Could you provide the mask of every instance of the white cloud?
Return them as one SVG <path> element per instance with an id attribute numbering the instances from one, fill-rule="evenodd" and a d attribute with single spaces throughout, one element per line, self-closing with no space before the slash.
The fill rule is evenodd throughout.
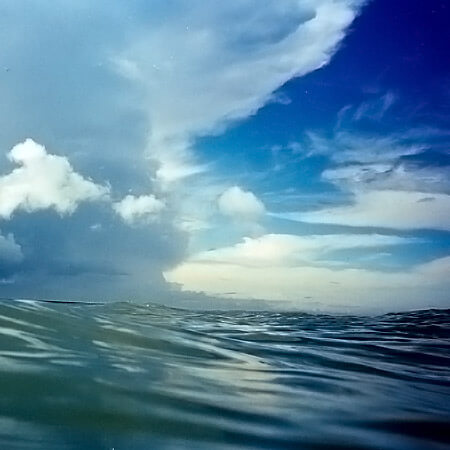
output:
<path id="1" fill-rule="evenodd" d="M 264 215 L 265 211 L 264 205 L 252 192 L 244 190 L 237 186 L 233 186 L 223 192 L 218 199 L 218 206 L 221 213 L 234 219 L 245 221 L 256 221 Z"/>
<path id="2" fill-rule="evenodd" d="M 16 243 L 13 235 L 11 234 L 4 236 L 0 233 L 0 263 L 15 264 L 21 262 L 23 258 L 22 250 L 19 244 Z"/>
<path id="3" fill-rule="evenodd" d="M 396 100 L 395 94 L 391 92 L 387 92 L 386 94 L 376 99 L 371 101 L 365 102 L 358 106 L 353 116 L 353 120 L 358 121 L 362 119 L 381 120 L 388 110 L 392 107 Z"/>
<path id="4" fill-rule="evenodd" d="M 322 223 L 355 226 L 362 226 L 383 227 L 401 229 L 427 229 L 450 230 L 450 195 L 442 194 L 432 194 L 421 192 L 397 191 L 389 190 L 377 191 L 357 191 L 352 205 L 328 208 L 312 212 L 292 214 L 283 214 L 282 217 L 313 223 Z"/>
<path id="5" fill-rule="evenodd" d="M 292 301 L 301 306 L 303 297 L 313 297 L 327 304 L 344 302 L 359 305 L 363 300 L 381 302 L 390 288 L 406 285 L 411 275 L 399 274 L 389 274 L 345 266 L 331 267 L 325 258 L 333 251 L 348 249 L 371 249 L 377 253 L 380 248 L 418 242 L 417 239 L 375 234 L 355 235 L 318 235 L 302 236 L 282 234 L 269 234 L 256 238 L 247 238 L 235 245 L 198 253 L 177 267 L 165 273 L 167 281 L 179 283 L 185 290 L 204 292 L 213 295 L 240 298 Z M 434 276 L 421 269 L 418 273 L 423 273 L 423 279 Z"/>
<path id="6" fill-rule="evenodd" d="M 251 115 L 273 98 L 272 93 L 290 79 L 310 72 L 326 64 L 334 53 L 363 2 L 359 0 L 267 0 L 262 7 L 259 0 L 215 1 L 207 7 L 201 1 L 177 0 L 174 15 L 167 13 L 159 25 L 155 22 L 136 32 L 135 39 L 112 59 L 119 73 L 136 83 L 140 83 L 146 96 L 150 123 L 149 155 L 158 161 L 157 177 L 164 187 L 179 179 L 203 170 L 190 151 L 193 139 L 199 136 L 219 132 L 231 122 Z"/>
<path id="7" fill-rule="evenodd" d="M 113 204 L 113 208 L 117 214 L 119 214 L 123 220 L 129 224 L 134 224 L 141 221 L 148 222 L 156 219 L 165 207 L 165 203 L 161 200 L 157 199 L 154 195 L 145 195 L 139 196 L 127 195 L 124 199 Z"/>
<path id="8" fill-rule="evenodd" d="M 372 136 L 346 132 L 339 132 L 330 140 L 313 133 L 308 133 L 309 147 L 309 154 L 326 154 L 334 164 L 323 172 L 322 178 L 345 189 L 356 190 L 363 189 L 450 193 L 450 185 L 446 167 L 432 166 L 421 166 L 419 162 L 405 159 L 425 152 L 431 146 L 423 141 L 423 137 L 431 133 L 424 128 L 422 136 L 414 136 L 408 132 L 380 137 L 376 135 Z M 444 131 L 434 130 L 441 137 L 445 136 Z"/>
<path id="9" fill-rule="evenodd" d="M 425 150 L 428 146 L 422 142 L 412 142 L 400 135 L 391 135 L 383 136 L 352 133 L 345 131 L 340 131 L 330 139 L 311 132 L 307 133 L 307 145 L 308 154 L 326 154 L 335 164 L 394 164 L 401 156 L 415 155 Z"/>
<path id="10" fill-rule="evenodd" d="M 422 134 L 417 131 L 392 134 L 387 136 L 352 134 L 348 132 L 337 132 L 331 140 L 310 132 L 307 137 L 306 154 L 326 154 L 331 161 L 330 167 L 323 171 L 321 179 L 334 184 L 347 193 L 353 195 L 353 201 L 350 205 L 327 207 L 312 212 L 276 213 L 273 216 L 304 222 L 355 226 L 384 227 L 399 229 L 429 229 L 450 230 L 450 186 L 447 167 L 426 164 L 427 156 L 422 156 L 431 146 L 426 140 L 445 137 L 445 131 L 432 129 L 424 129 Z M 386 99 L 387 105 L 392 101 Z"/>
<path id="11" fill-rule="evenodd" d="M 418 242 L 415 239 L 375 234 L 331 235 L 313 235 L 303 236 L 284 234 L 267 234 L 256 238 L 245 237 L 242 242 L 231 246 L 197 253 L 189 259 L 193 262 L 236 264 L 244 266 L 267 267 L 286 267 L 301 263 L 310 263 L 336 250 L 362 248 L 376 248 Z"/>
<path id="12" fill-rule="evenodd" d="M 177 224 L 178 228 L 183 231 L 190 233 L 193 233 L 206 230 L 211 229 L 211 224 L 205 220 L 200 219 L 193 217 L 181 217 Z"/>
<path id="13" fill-rule="evenodd" d="M 186 262 L 164 274 L 167 280 L 181 285 L 184 290 L 195 291 L 226 298 L 289 301 L 298 307 L 313 301 L 328 309 L 335 306 L 341 309 L 346 306 L 369 310 L 376 308 L 387 310 L 396 310 L 415 307 L 442 307 L 448 304 L 450 257 L 439 259 L 416 267 L 408 271 L 391 273 L 345 267 L 336 268 L 288 264 L 286 256 L 289 252 L 282 248 L 282 257 L 270 264 L 248 264 L 241 257 L 234 260 L 223 258 L 218 260 L 194 259 Z"/>
<path id="14" fill-rule="evenodd" d="M 27 138 L 25 142 L 15 145 L 7 155 L 9 160 L 19 166 L 6 175 L 0 177 L 0 217 L 9 219 L 16 210 L 23 210 L 29 212 L 44 209 L 53 208 L 60 214 L 68 214 L 73 213 L 81 202 L 99 200 L 107 197 L 109 192 L 108 188 L 94 183 L 75 172 L 68 160 L 64 157 L 47 153 L 46 148 Z"/>
<path id="15" fill-rule="evenodd" d="M 443 193 L 450 194 L 450 183 L 447 167 L 420 167 L 393 162 L 389 163 L 357 164 L 344 165 L 328 169 L 323 172 L 322 178 L 342 187 L 357 190 L 362 188 L 376 190 L 389 190 L 418 192 Z"/>

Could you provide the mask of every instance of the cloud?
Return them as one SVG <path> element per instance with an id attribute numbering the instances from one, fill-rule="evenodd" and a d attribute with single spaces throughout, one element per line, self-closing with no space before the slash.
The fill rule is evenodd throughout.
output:
<path id="1" fill-rule="evenodd" d="M 16 243 L 13 235 L 10 233 L 4 236 L 0 233 L 0 267 L 2 264 L 15 264 L 20 263 L 23 259 L 23 254 L 20 245 Z"/>
<path id="2" fill-rule="evenodd" d="M 218 199 L 218 206 L 221 213 L 236 220 L 249 221 L 256 221 L 264 215 L 265 209 L 264 205 L 252 192 L 244 190 L 237 186 L 233 186 L 223 192 Z"/>
<path id="3" fill-rule="evenodd" d="M 164 274 L 167 280 L 178 283 L 186 290 L 201 292 L 220 297 L 233 298 L 249 298 L 265 300 L 288 301 L 295 307 L 307 306 L 311 299 L 326 310 L 337 306 L 342 311 L 346 306 L 364 311 L 382 310 L 387 311 L 426 307 L 444 307 L 448 305 L 448 290 L 450 286 L 448 279 L 448 271 L 450 267 L 450 258 L 446 257 L 420 265 L 409 271 L 390 273 L 358 268 L 336 268 L 277 264 L 273 265 L 243 265 L 239 262 L 225 262 L 189 261 Z"/>
<path id="4" fill-rule="evenodd" d="M 375 133 L 371 134 L 363 133 L 356 131 L 354 132 L 348 131 L 339 131 L 332 136 L 332 138 L 327 138 L 319 134 L 311 132 L 307 133 L 305 145 L 308 156 L 315 155 L 327 155 L 333 164 L 361 164 L 392 163 L 405 156 L 416 155 L 427 149 L 428 145 L 424 142 L 407 139 L 400 135 L 385 135 L 381 136 Z"/>
<path id="5" fill-rule="evenodd" d="M 325 65 L 331 58 L 363 3 L 355 0 L 282 1 L 268 0 L 262 6 L 258 0 L 240 0 L 232 2 L 215 1 L 207 9 L 201 1 L 177 0 L 172 11 L 165 11 L 164 19 L 138 30 L 129 44 L 111 58 L 117 72 L 134 83 L 141 85 L 148 108 L 150 131 L 148 153 L 159 165 L 156 175 L 162 185 L 168 188 L 173 182 L 203 170 L 190 150 L 196 137 L 220 132 L 231 122 L 250 116 L 273 98 L 273 92 L 291 78 L 304 75 Z"/>
<path id="6" fill-rule="evenodd" d="M 356 190 L 360 189 L 393 190 L 424 192 L 449 193 L 450 189 L 447 173 L 447 167 L 438 165 L 430 165 L 428 151 L 433 148 L 433 142 L 427 143 L 425 139 L 427 130 L 420 136 L 415 136 L 410 132 L 380 136 L 376 134 L 370 135 L 358 133 L 344 132 L 336 133 L 332 139 L 327 139 L 313 133 L 309 134 L 309 145 L 310 154 L 323 154 L 329 157 L 331 164 L 322 174 L 323 179 L 333 183 L 344 189 Z M 446 134 L 442 132 L 436 136 L 446 139 Z"/>
<path id="7" fill-rule="evenodd" d="M 308 73 L 326 64 L 337 49 L 363 2 L 350 0 L 267 0 L 262 8 L 259 0 L 213 1 L 207 8 L 201 0 L 175 0 L 171 2 L 130 0 L 112 5 L 104 0 L 94 3 L 81 0 L 56 8 L 50 4 L 27 2 L 27 15 L 18 3 L 5 4 L 5 13 L 0 18 L 0 52 L 8 71 L 0 71 L 0 117 L 2 125 L 1 147 L 9 148 L 29 135 L 51 148 L 63 149 L 67 158 L 45 152 L 42 159 L 47 177 L 30 177 L 31 169 L 42 174 L 33 163 L 18 162 L 19 166 L 1 178 L 2 187 L 19 178 L 25 191 L 15 190 L 7 209 L 1 196 L 0 216 L 10 219 L 7 224 L 19 243 L 26 243 L 25 272 L 18 277 L 16 283 L 2 290 L 2 295 L 74 298 L 148 299 L 149 293 L 159 296 L 168 290 L 161 273 L 186 258 L 187 234 L 179 229 L 199 230 L 211 227 L 210 219 L 217 220 L 216 199 L 230 183 L 217 182 L 217 167 L 206 163 L 195 151 L 197 137 L 221 133 L 228 126 L 257 112 L 261 107 L 277 98 L 276 90 L 291 78 Z M 165 204 L 164 213 L 153 214 L 155 202 L 136 202 L 141 197 L 132 197 L 126 218 L 114 209 L 123 209 L 128 192 L 147 193 Z M 106 199 L 111 206 L 106 180 L 114 187 L 114 199 L 124 199 L 113 204 L 113 209 L 94 201 Z M 128 222 L 145 221 L 146 227 L 129 227 Z M 15 214 L 18 210 L 37 211 L 34 215 Z M 56 271 L 62 260 L 67 271 Z M 81 202 L 87 202 L 73 214 Z"/>
<path id="8" fill-rule="evenodd" d="M 9 160 L 19 166 L 8 174 L 0 177 L 0 217 L 9 219 L 16 210 L 23 210 L 29 212 L 53 208 L 61 215 L 73 213 L 81 202 L 102 200 L 108 196 L 109 189 L 84 178 L 73 169 L 68 160 L 64 157 L 47 153 L 46 149 L 32 140 L 28 139 L 23 142 L 14 146 L 7 156 Z"/>
<path id="9" fill-rule="evenodd" d="M 350 205 L 333 207 L 311 212 L 295 214 L 284 214 L 283 217 L 306 222 L 346 225 L 358 227 L 383 227 L 399 229 L 425 229 L 450 230 L 450 195 L 442 194 L 430 194 L 422 192 L 396 191 L 391 190 L 360 191 L 355 193 L 354 203 Z"/>
<path id="10" fill-rule="evenodd" d="M 322 178 L 345 189 L 357 190 L 362 189 L 418 192 L 441 193 L 450 194 L 450 183 L 447 167 L 421 167 L 416 164 L 412 164 L 393 162 L 391 163 L 355 164 L 344 165 L 324 170 L 322 174 Z"/>
<path id="11" fill-rule="evenodd" d="M 219 248 L 198 253 L 190 257 L 191 262 L 235 264 L 243 266 L 266 267 L 273 267 L 292 266 L 298 264 L 318 263 L 322 259 L 337 250 L 350 249 L 366 249 L 408 244 L 417 242 L 417 239 L 375 234 L 331 235 L 313 235 L 303 236 L 287 234 L 266 234 L 259 237 L 253 238 L 245 237 L 243 241 L 232 246 Z"/>
<path id="12" fill-rule="evenodd" d="M 382 227 L 406 230 L 423 229 L 450 230 L 450 184 L 448 176 L 448 162 L 441 148 L 443 143 L 448 141 L 448 132 L 435 128 L 423 127 L 394 133 L 363 133 L 359 131 L 338 131 L 330 138 L 314 133 L 308 133 L 301 149 L 303 156 L 322 155 L 327 157 L 328 163 L 321 175 L 321 179 L 338 187 L 342 193 L 351 198 L 351 204 L 328 206 L 309 212 L 290 212 L 272 214 L 276 216 L 302 222 L 341 225 L 359 227 Z M 387 94 L 378 101 L 383 116 L 395 98 Z M 337 121 L 342 122 L 342 116 L 350 109 L 345 107 Z M 370 109 L 367 104 L 362 104 L 364 110 Z M 371 109 L 378 109 L 372 104 Z"/>
<path id="13" fill-rule="evenodd" d="M 5 236 L 0 233 L 0 285 L 7 285 L 13 283 L 15 278 L 15 274 L 17 271 L 24 258 L 21 246 L 16 242 L 12 233 L 9 233 Z"/>
<path id="14" fill-rule="evenodd" d="M 388 133 L 384 130 L 380 132 L 374 131 L 374 122 L 372 118 L 370 132 L 352 128 L 351 124 L 343 129 L 341 116 L 353 107 L 345 106 L 338 115 L 338 124 L 333 135 L 329 137 L 322 134 L 310 131 L 306 133 L 302 142 L 296 144 L 302 158 L 319 155 L 328 158 L 328 164 L 322 175 L 323 180 L 333 183 L 343 189 L 352 190 L 364 189 L 416 191 L 423 192 L 450 193 L 450 186 L 447 175 L 448 167 L 448 158 L 446 151 L 449 135 L 447 130 L 424 126 Z"/>
<path id="15" fill-rule="evenodd" d="M 371 101 L 365 102 L 358 106 L 353 116 L 353 120 L 358 121 L 364 119 L 377 120 L 381 120 L 386 113 L 393 105 L 397 99 L 394 93 L 388 91 L 386 94 L 376 99 Z"/>
<path id="16" fill-rule="evenodd" d="M 165 203 L 161 200 L 157 199 L 154 195 L 145 195 L 139 196 L 127 195 L 124 199 L 113 204 L 113 208 L 118 215 L 128 224 L 135 224 L 141 221 L 146 222 L 156 220 L 161 212 L 165 207 Z"/>
<path id="17" fill-rule="evenodd" d="M 329 164 L 322 174 L 322 179 L 336 185 L 342 189 L 354 192 L 362 190 L 389 190 L 419 192 L 450 193 L 450 183 L 448 177 L 448 156 L 446 151 L 449 135 L 447 130 L 426 126 L 422 126 L 390 133 L 363 132 L 349 128 L 342 129 L 342 115 L 354 107 L 346 107 L 339 113 L 337 130 L 331 138 L 312 132 L 307 133 L 303 148 L 303 156 L 324 155 L 329 159 Z M 392 94 L 388 93 L 379 100 L 384 114 L 393 101 Z M 367 103 L 363 103 L 356 110 L 367 109 Z M 375 117 L 366 117 L 372 120 L 374 126 Z"/>

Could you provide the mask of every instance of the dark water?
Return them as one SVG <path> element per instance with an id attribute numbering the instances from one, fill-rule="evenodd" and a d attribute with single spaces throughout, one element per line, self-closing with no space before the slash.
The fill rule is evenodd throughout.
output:
<path id="1" fill-rule="evenodd" d="M 2 301 L 0 305 L 0 449 L 299 449 L 422 449 L 445 448 L 450 439 L 450 312 L 433 310 L 370 318 L 264 312 L 190 312 L 160 307 L 123 304 L 95 306 Z"/>

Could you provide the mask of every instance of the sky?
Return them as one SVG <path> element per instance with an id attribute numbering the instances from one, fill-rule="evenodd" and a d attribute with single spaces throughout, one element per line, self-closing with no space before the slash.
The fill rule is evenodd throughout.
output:
<path id="1" fill-rule="evenodd" d="M 231 0 L 167 0 L 16 2 L 0 0 L 0 297 L 69 300 L 159 302 L 174 306 L 198 308 L 274 308 L 350 312 L 391 311 L 433 307 L 449 307 L 450 231 L 450 26 L 450 4 L 441 0 Z"/>

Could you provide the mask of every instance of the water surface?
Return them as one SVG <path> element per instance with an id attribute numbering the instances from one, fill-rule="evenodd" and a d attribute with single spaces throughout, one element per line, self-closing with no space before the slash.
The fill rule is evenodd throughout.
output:
<path id="1" fill-rule="evenodd" d="M 300 313 L 250 312 L 194 312 L 151 305 L 141 306 L 124 303 L 105 305 L 58 304 L 27 301 L 0 301 L 0 449 L 300 449 L 445 449 L 450 439 L 450 310 L 431 310 L 371 317 L 313 315 Z"/>

